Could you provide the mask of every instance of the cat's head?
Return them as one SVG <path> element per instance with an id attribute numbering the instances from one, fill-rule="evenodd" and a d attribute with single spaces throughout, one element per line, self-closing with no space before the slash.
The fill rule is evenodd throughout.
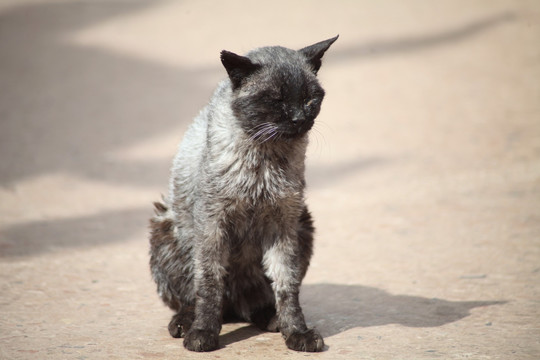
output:
<path id="1" fill-rule="evenodd" d="M 325 52 L 339 36 L 332 38 L 301 49 L 297 51 L 281 47 L 264 47 L 252 51 L 245 56 L 241 56 L 227 51 L 221 51 L 221 60 L 229 76 L 233 93 L 231 107 L 242 128 L 254 140 L 263 142 L 273 139 L 287 139 L 300 137 L 306 134 L 314 124 L 314 120 L 319 113 L 321 104 L 325 94 L 316 77 L 321 65 L 321 59 Z"/>

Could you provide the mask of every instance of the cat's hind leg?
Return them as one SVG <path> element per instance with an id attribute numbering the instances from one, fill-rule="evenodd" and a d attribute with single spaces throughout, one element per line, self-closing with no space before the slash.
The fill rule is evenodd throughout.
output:
<path id="1" fill-rule="evenodd" d="M 278 322 L 275 305 L 272 304 L 256 310 L 252 313 L 251 318 L 251 322 L 258 328 L 264 331 L 274 332 L 278 332 L 279 330 L 278 326 Z"/>
<path id="2" fill-rule="evenodd" d="M 172 337 L 177 338 L 183 338 L 190 329 L 194 319 L 194 306 L 188 306 L 182 308 L 179 312 L 172 317 L 168 327 L 169 332 Z"/>
<path id="3" fill-rule="evenodd" d="M 167 206 L 161 203 L 154 203 L 156 215 L 151 219 L 150 224 L 151 231 L 150 236 L 150 264 L 152 275 L 157 285 L 158 292 L 164 303 L 176 312 L 167 327 L 172 337 L 179 338 L 184 337 L 190 328 L 194 320 L 194 300 L 193 280 L 191 274 L 191 247 L 180 243 L 176 237 L 172 217 Z"/>
<path id="4" fill-rule="evenodd" d="M 265 275 L 261 263 L 257 263 L 248 270 L 242 268 L 241 275 L 232 277 L 236 281 L 232 283 L 238 286 L 231 286 L 236 290 L 232 292 L 234 300 L 230 300 L 233 306 L 235 312 L 241 320 L 251 323 L 261 330 L 265 331 L 276 332 L 278 331 L 274 292 L 271 286 L 271 282 Z"/>

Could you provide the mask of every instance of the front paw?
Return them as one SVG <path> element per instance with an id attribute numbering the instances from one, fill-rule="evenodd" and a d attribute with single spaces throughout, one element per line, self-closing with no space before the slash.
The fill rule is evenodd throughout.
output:
<path id="1" fill-rule="evenodd" d="M 289 335 L 286 339 L 286 344 L 288 348 L 294 350 L 298 351 L 315 352 L 321 352 L 324 346 L 324 342 L 322 336 L 314 329 L 310 329 L 306 331 L 301 333 L 299 332 L 295 332 Z"/>
<path id="2" fill-rule="evenodd" d="M 219 345 L 218 340 L 218 333 L 210 330 L 206 330 L 190 329 L 185 336 L 184 341 L 184 347 L 189 350 L 199 352 L 203 352 L 212 351 L 217 349 Z"/>

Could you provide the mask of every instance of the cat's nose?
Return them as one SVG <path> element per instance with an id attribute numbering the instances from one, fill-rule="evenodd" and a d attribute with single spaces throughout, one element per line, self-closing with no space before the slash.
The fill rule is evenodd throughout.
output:
<path id="1" fill-rule="evenodd" d="M 304 121 L 305 121 L 305 116 L 303 111 L 302 110 L 298 110 L 294 112 L 291 119 L 293 123 L 300 123 Z"/>

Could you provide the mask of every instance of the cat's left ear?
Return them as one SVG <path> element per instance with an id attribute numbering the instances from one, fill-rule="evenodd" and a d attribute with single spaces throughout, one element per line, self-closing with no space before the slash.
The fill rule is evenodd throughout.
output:
<path id="1" fill-rule="evenodd" d="M 242 56 L 236 54 L 225 50 L 221 51 L 221 60 L 228 74 L 233 86 L 233 89 L 237 89 L 241 84 L 243 80 L 256 71 L 262 66 L 252 62 L 249 58 Z"/>
<path id="2" fill-rule="evenodd" d="M 323 55 L 334 42 L 338 39 L 339 35 L 334 37 L 317 43 L 306 47 L 299 50 L 299 52 L 307 58 L 308 64 L 310 64 L 312 68 L 316 75 L 322 64 L 321 60 Z"/>

